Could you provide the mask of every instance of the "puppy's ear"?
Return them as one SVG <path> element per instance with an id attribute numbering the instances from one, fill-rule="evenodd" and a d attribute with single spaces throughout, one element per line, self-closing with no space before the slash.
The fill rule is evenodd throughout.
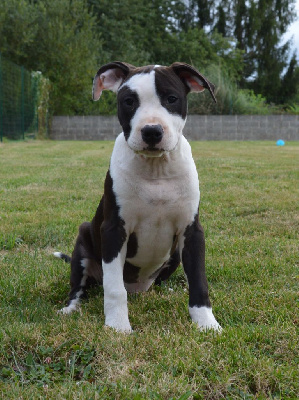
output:
<path id="1" fill-rule="evenodd" d="M 188 64 L 184 63 L 180 63 L 176 62 L 178 63 L 174 63 L 170 66 L 183 82 L 186 85 L 190 92 L 201 92 L 208 89 L 215 103 L 217 102 L 214 94 L 215 86 L 210 82 L 198 71 L 194 68 Z"/>
<path id="2" fill-rule="evenodd" d="M 105 65 L 100 68 L 95 76 L 93 81 L 92 96 L 94 101 L 100 100 L 99 99 L 103 90 L 110 90 L 116 92 L 131 70 L 137 68 L 132 65 L 126 63 L 120 62 L 112 62 Z"/>

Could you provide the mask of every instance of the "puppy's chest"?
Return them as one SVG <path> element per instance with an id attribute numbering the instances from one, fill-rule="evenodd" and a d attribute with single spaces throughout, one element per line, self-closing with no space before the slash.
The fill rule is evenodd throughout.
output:
<path id="1" fill-rule="evenodd" d="M 157 212 L 159 210 L 164 212 L 166 215 L 168 207 L 173 205 L 177 205 L 182 202 L 183 192 L 183 188 L 180 183 L 173 180 L 154 180 L 147 180 L 141 183 L 135 185 L 134 190 L 134 199 L 140 204 L 141 210 L 143 207 L 147 211 L 153 207 L 155 207 Z"/>
<path id="2" fill-rule="evenodd" d="M 141 275 L 145 274 L 149 276 L 169 258 L 175 238 L 184 232 L 187 225 L 192 222 L 198 206 L 198 199 L 195 193 L 187 189 L 183 183 L 176 179 L 172 179 L 154 180 L 135 181 L 123 186 L 117 194 L 118 202 L 120 209 L 120 216 L 125 222 L 125 228 L 128 234 L 135 233 L 137 242 L 137 251 L 133 258 L 129 259 L 130 263 L 141 268 L 143 271 Z"/>
<path id="3" fill-rule="evenodd" d="M 194 212 L 190 208 L 196 207 L 196 192 L 186 185 L 182 179 L 150 179 L 146 180 L 129 182 L 118 191 L 116 187 L 116 194 L 120 208 L 120 215 L 124 220 L 129 230 L 130 231 L 142 228 L 145 230 L 159 229 L 163 230 L 163 227 L 168 226 L 168 228 L 178 229 L 182 224 L 186 225 Z"/>

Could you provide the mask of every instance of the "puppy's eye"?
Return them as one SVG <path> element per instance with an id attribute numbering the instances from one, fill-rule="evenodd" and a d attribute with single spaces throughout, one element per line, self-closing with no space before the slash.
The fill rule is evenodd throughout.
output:
<path id="1" fill-rule="evenodd" d="M 171 95 L 169 96 L 168 96 L 167 100 L 169 104 L 171 104 L 175 103 L 178 99 L 176 96 L 172 95 Z"/>
<path id="2" fill-rule="evenodd" d="M 130 97 L 126 98 L 124 100 L 125 105 L 132 107 L 134 104 L 134 99 Z"/>

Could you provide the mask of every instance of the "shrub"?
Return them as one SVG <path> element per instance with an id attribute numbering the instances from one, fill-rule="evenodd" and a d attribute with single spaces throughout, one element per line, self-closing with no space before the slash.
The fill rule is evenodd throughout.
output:
<path id="1" fill-rule="evenodd" d="M 189 112 L 192 114 L 249 114 L 269 114 L 273 111 L 270 106 L 266 104 L 266 99 L 260 95 L 256 95 L 251 91 L 238 89 L 237 85 L 227 72 L 215 65 L 212 65 L 202 72 L 216 87 L 215 92 L 217 103 L 214 103 L 208 91 L 206 91 L 200 96 L 197 94 L 191 94 L 189 97 Z"/>

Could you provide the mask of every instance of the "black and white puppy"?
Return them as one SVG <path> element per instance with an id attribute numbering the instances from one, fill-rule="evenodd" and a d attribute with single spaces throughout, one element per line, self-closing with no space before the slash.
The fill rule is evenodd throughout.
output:
<path id="1" fill-rule="evenodd" d="M 131 328 L 128 316 L 127 292 L 133 293 L 148 290 L 154 281 L 157 285 L 170 276 L 182 262 L 189 286 L 189 311 L 192 319 L 200 329 L 222 330 L 212 313 L 205 270 L 205 246 L 204 233 L 198 219 L 198 211 L 200 196 L 198 176 L 189 145 L 182 133 L 187 113 L 187 93 L 200 92 L 207 88 L 214 100 L 214 86 L 194 68 L 185 63 L 174 63 L 170 67 L 156 66 L 137 67 L 121 62 L 112 62 L 100 68 L 94 79 L 93 88 L 93 99 L 98 100 L 105 89 L 117 92 L 118 116 L 123 131 L 116 139 L 104 185 L 104 194 L 91 223 L 84 222 L 79 229 L 79 233 L 71 259 L 62 253 L 54 253 L 58 257 L 71 262 L 71 288 L 68 305 L 60 311 L 65 314 L 75 311 L 92 278 L 96 280 L 104 287 L 104 302 L 105 324 L 119 331 L 130 332 Z"/>

